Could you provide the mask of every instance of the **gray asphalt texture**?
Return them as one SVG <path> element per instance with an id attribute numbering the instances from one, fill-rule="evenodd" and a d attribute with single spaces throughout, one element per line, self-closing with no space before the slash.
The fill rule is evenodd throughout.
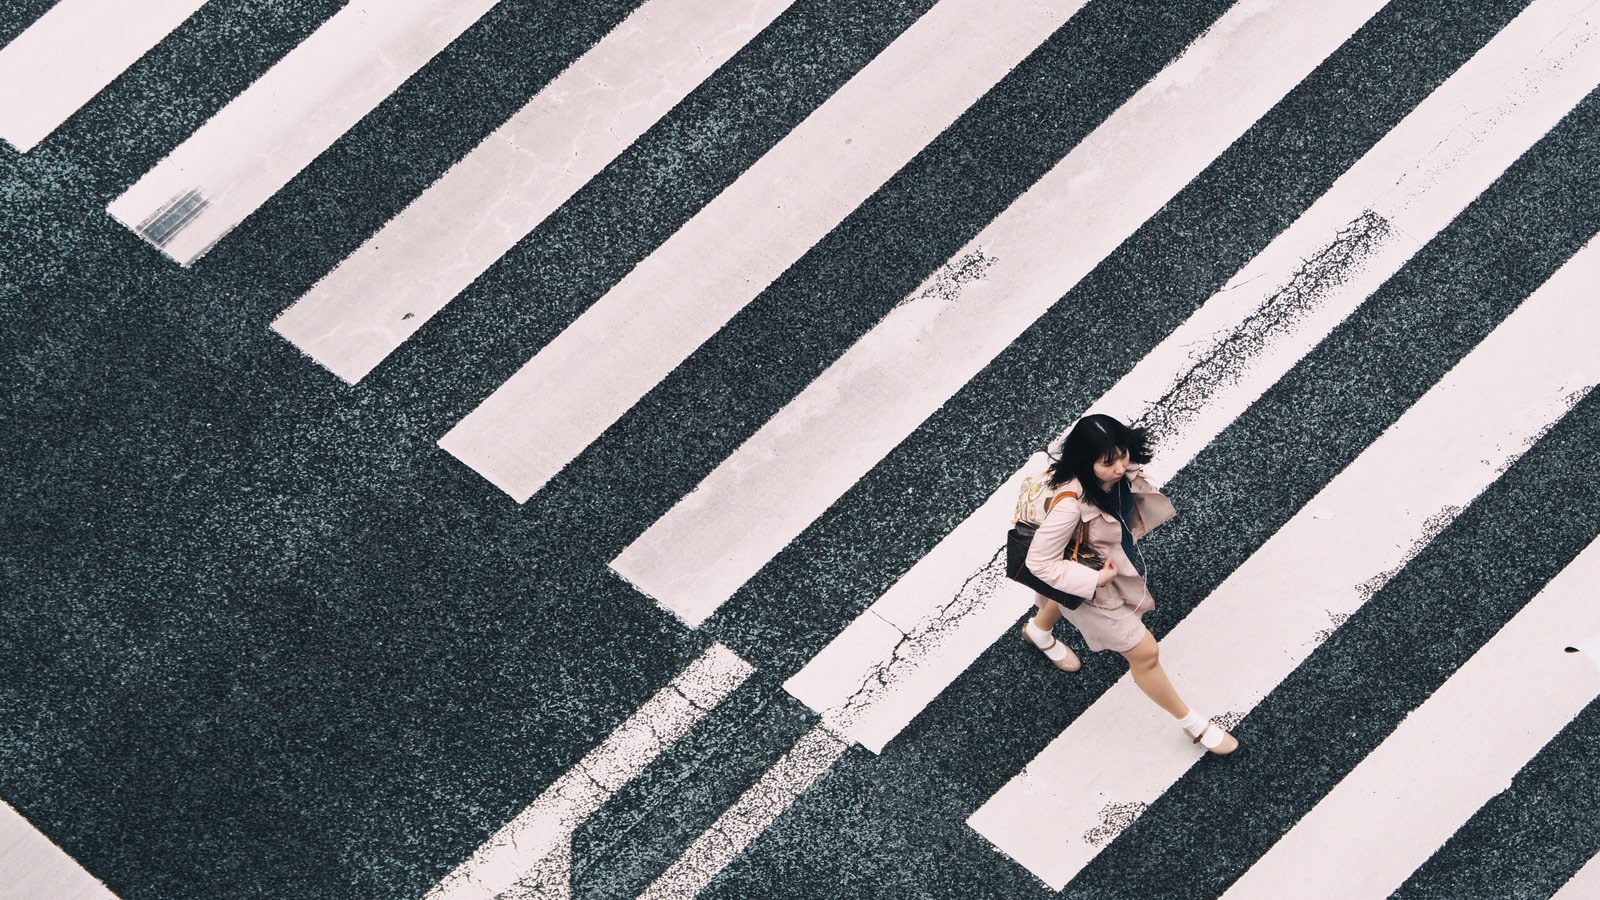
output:
<path id="1" fill-rule="evenodd" d="M 779 685 L 1321 194 L 1336 177 L 1527 4 L 1394 1 L 696 632 L 608 572 L 605 564 L 1223 12 L 1228 3 L 1095 0 L 527 504 L 518 507 L 433 442 L 933 4 L 801 0 L 355 388 L 344 385 L 267 330 L 271 319 L 637 5 L 505 0 L 189 271 L 176 268 L 103 213 L 107 203 L 343 4 L 332 1 L 215 0 L 26 157 L 0 148 L 0 486 L 0 795 L 124 898 L 418 897 L 710 644 L 725 641 L 760 670 L 575 835 L 575 897 L 633 897 L 817 720 Z M 1068 887 L 1070 897 L 1215 897 L 1600 531 L 1594 487 L 1600 400 L 1584 400 L 1238 726 L 1246 755 L 1200 763 Z M 1600 97 L 1592 96 L 1166 488 L 1182 514 L 1146 544 L 1160 609 L 1145 621 L 1162 636 L 1600 227 Z M 965 827 L 965 818 L 1122 674 L 1121 660 L 1098 653 L 1076 677 L 1057 673 L 1017 640 L 995 645 L 878 757 L 855 747 L 706 891 L 714 898 L 1057 896 Z M 1600 848 L 1600 708 L 1590 707 L 1403 887 L 1403 898 L 1546 897 Z M 10 39 L 51 4 L 0 1 L 0 39 Z M 1064 343 L 1085 363 L 1061 367 Z"/>

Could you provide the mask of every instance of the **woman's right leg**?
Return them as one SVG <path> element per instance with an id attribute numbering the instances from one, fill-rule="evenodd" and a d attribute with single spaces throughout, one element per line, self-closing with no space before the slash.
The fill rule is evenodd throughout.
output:
<path id="1" fill-rule="evenodd" d="M 1190 736 L 1198 738 L 1208 729 L 1212 734 L 1203 741 L 1209 751 L 1220 754 L 1232 753 L 1238 746 L 1238 741 L 1218 726 L 1209 724 L 1203 717 L 1196 715 L 1177 693 L 1159 662 L 1159 647 L 1153 635 L 1147 631 L 1135 647 L 1122 653 L 1130 667 L 1130 673 L 1135 683 L 1149 698 L 1175 718 Z"/>
<path id="2" fill-rule="evenodd" d="M 1042 631 L 1049 632 L 1062 617 L 1062 610 L 1056 602 L 1040 594 L 1036 594 L 1034 600 L 1037 611 L 1031 622 L 1035 628 Z"/>
<path id="3" fill-rule="evenodd" d="M 1053 636 L 1052 629 L 1062 616 L 1060 607 L 1052 600 L 1036 593 L 1035 602 L 1039 612 L 1023 627 L 1023 637 L 1044 653 L 1057 668 L 1069 672 L 1075 672 L 1081 669 L 1081 661 L 1071 649 Z"/>

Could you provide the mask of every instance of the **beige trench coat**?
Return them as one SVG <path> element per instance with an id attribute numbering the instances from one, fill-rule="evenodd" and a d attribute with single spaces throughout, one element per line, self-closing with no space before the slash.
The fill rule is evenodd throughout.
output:
<path id="1" fill-rule="evenodd" d="M 1107 610 L 1136 605 L 1148 595 L 1143 575 L 1123 551 L 1121 540 L 1122 525 L 1116 517 L 1085 501 L 1065 496 L 1053 507 L 1038 529 L 1030 546 L 1026 566 L 1041 580 L 1070 594 L 1091 599 L 1094 605 Z M 1139 466 L 1129 466 L 1125 473 L 1133 492 L 1134 510 L 1128 524 L 1136 540 L 1175 516 L 1175 506 L 1144 478 Z M 1103 558 L 1116 562 L 1117 575 L 1105 585 L 1097 586 L 1099 572 L 1085 565 L 1064 559 L 1065 552 L 1082 522 L 1089 524 L 1088 538 L 1095 552 Z M 1080 483 L 1074 480 L 1054 489 L 1057 495 L 1066 490 L 1081 495 Z"/>

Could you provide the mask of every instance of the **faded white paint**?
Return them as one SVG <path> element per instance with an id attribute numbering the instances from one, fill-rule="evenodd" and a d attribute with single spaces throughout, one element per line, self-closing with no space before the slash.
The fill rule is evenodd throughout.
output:
<path id="1" fill-rule="evenodd" d="M 647 0 L 283 314 L 272 326 L 285 338 L 342 379 L 355 384 L 787 8 L 794 0 Z"/>
<path id="2" fill-rule="evenodd" d="M 111 204 L 107 212 L 183 266 L 193 263 L 495 4 L 496 0 L 355 0 L 335 14 Z"/>
<path id="3" fill-rule="evenodd" d="M 571 838 L 576 829 L 614 794 L 749 677 L 754 668 L 719 643 L 708 650 L 551 785 L 522 812 L 482 844 L 475 853 L 432 888 L 424 900 L 492 900 L 510 891 L 515 896 L 564 896 L 569 889 Z"/>
<path id="4" fill-rule="evenodd" d="M 1600 379 L 1600 310 L 1593 305 L 1593 285 L 1600 280 L 1600 241 L 1593 241 L 1566 264 L 1186 617 L 1163 641 L 1163 663 L 1192 705 L 1214 714 L 1245 715 L 1298 666 L 1328 633 L 1358 609 Z M 1108 804 L 1152 804 L 1200 755 L 1174 723 L 1124 676 L 968 820 L 972 827 L 1055 889 L 1061 889 L 1105 844 L 1088 838 Z"/>
<path id="5" fill-rule="evenodd" d="M 22 152 L 29 151 L 202 6 L 205 0 L 61 0 L 0 51 L 0 136 Z"/>
<path id="6" fill-rule="evenodd" d="M 849 744 L 819 724 L 802 736 L 791 749 L 706 830 L 679 858 L 640 895 L 640 900 L 678 900 L 696 896 L 848 749 Z"/>
<path id="7" fill-rule="evenodd" d="M 1168 406 L 1165 397 L 1179 382 L 1210 378 L 1209 391 L 1183 396 L 1188 415 L 1168 416 L 1159 455 L 1147 471 L 1157 484 L 1183 467 L 1481 192 L 1600 82 L 1600 55 L 1591 51 L 1597 27 L 1595 0 L 1542 0 L 1533 4 L 1392 130 L 1303 215 L 1089 409 L 1134 422 Z M 993 563 L 1023 476 L 1045 466 L 1043 454 L 1034 457 L 784 686 L 837 729 L 876 753 L 1032 605 L 1031 591 L 984 573 Z M 1337 268 L 1319 268 L 1330 247 L 1375 215 L 1386 229 L 1361 252 L 1347 255 Z M 1243 331 L 1259 339 L 1248 355 L 1234 357 L 1226 373 L 1211 372 L 1213 352 Z M 1270 311 L 1284 315 L 1282 292 L 1322 279 L 1274 329 L 1249 328 Z"/>
<path id="8" fill-rule="evenodd" d="M 1378 0 L 1356 0 L 1331 6 L 1318 0 L 1241 0 L 1184 53 L 1113 114 L 911 296 L 882 320 L 611 564 L 618 573 L 695 627 L 1047 310 L 1382 6 Z M 978 280 L 951 283 L 950 273 L 975 259 L 991 260 Z M 784 485 L 784 502 L 769 503 L 770 485 Z M 736 510 L 761 510 L 757 528 Z"/>
<path id="9" fill-rule="evenodd" d="M 998 13 L 990 0 L 942 0 L 532 359 L 442 439 L 439 444 L 521 503 L 529 498 L 661 380 L 848 215 L 1083 5 L 1083 0 L 1017 0 Z"/>

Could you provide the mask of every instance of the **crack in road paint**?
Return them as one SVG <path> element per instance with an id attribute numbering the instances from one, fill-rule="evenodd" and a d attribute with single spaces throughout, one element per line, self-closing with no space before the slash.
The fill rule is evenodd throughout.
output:
<path id="1" fill-rule="evenodd" d="M 1223 713 L 1210 717 L 1212 721 L 1224 730 L 1231 732 L 1236 729 L 1239 724 L 1245 716 L 1245 712 L 1225 711 Z"/>
<path id="2" fill-rule="evenodd" d="M 860 686 L 831 712 L 830 719 L 837 727 L 846 728 L 868 709 L 876 699 L 902 677 L 916 662 L 930 654 L 965 617 L 981 607 L 1006 581 L 1004 573 L 1004 548 L 1000 548 L 985 566 L 967 578 L 950 599 L 919 620 L 910 631 L 905 631 L 888 656 L 875 664 L 863 678 Z"/>
<path id="3" fill-rule="evenodd" d="M 1238 325 L 1220 337 L 1171 386 L 1134 421 L 1137 426 L 1148 429 L 1154 443 L 1172 435 L 1194 419 L 1216 394 L 1238 382 L 1252 361 L 1268 349 L 1272 343 L 1309 315 L 1327 294 L 1349 280 L 1393 232 L 1390 221 L 1369 208 L 1339 231 L 1334 240 L 1300 265 L 1285 285 L 1270 295 Z"/>
<path id="4" fill-rule="evenodd" d="M 1566 394 L 1562 399 L 1564 409 L 1561 415 L 1555 417 L 1536 432 L 1523 440 L 1519 449 L 1502 460 L 1495 467 L 1496 475 L 1504 475 L 1515 463 L 1518 459 L 1550 433 L 1569 412 L 1590 393 L 1595 385 L 1585 385 Z"/>

